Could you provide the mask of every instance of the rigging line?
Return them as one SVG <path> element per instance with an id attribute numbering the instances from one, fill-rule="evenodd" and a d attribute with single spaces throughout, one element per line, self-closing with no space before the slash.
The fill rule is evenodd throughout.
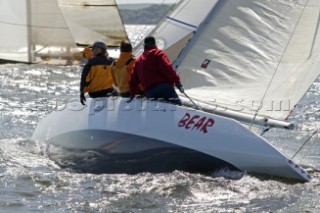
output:
<path id="1" fill-rule="evenodd" d="M 197 26 L 193 25 L 188 23 L 174 18 L 167 16 L 166 18 L 170 20 L 181 24 L 184 25 L 197 29 Z"/>
<path id="2" fill-rule="evenodd" d="M 143 39 L 143 35 L 148 34 L 150 33 L 149 32 L 153 29 L 147 29 L 148 27 L 148 25 L 145 25 L 140 31 L 139 29 L 140 34 L 139 32 L 138 36 L 136 36 L 135 40 L 134 40 L 131 42 L 136 44 L 136 46 L 139 45 L 139 44 L 142 40 Z M 146 33 L 147 31 L 148 33 Z"/>
<path id="3" fill-rule="evenodd" d="M 159 25 L 160 27 L 161 25 L 160 23 L 164 23 L 166 19 L 166 17 L 163 17 L 161 21 L 152 31 L 149 31 L 151 32 L 147 35 L 150 35 L 156 31 L 158 28 L 158 31 L 159 33 L 163 31 L 163 29 L 165 29 L 170 23 L 168 22 L 163 25 L 161 29 L 159 29 Z M 171 15 L 181 4 L 185 2 L 185 1 L 181 0 L 179 2 L 169 9 L 174 11 L 168 12 L 166 15 Z M 187 3 L 182 7 L 181 7 L 179 11 L 176 12 L 176 14 L 179 14 L 181 10 L 183 10 L 186 6 L 189 3 Z M 190 0 L 186 1 L 189 2 L 192 0 Z"/>
<path id="4" fill-rule="evenodd" d="M 150 35 L 154 35 L 153 34 L 159 27 L 161 22 L 162 23 L 163 23 L 165 19 L 165 17 L 162 17 L 160 22 L 154 26 L 151 30 L 148 31 L 148 33 L 145 33 L 147 30 L 146 31 L 147 25 L 140 31 L 140 33 L 133 42 L 138 44 L 136 45 L 138 46 L 141 42 L 140 36 L 145 35 L 145 37 Z M 173 9 L 173 10 L 179 6 L 183 1 L 184 0 L 180 0 L 180 3 L 179 0 L 177 4 L 176 2 L 173 7 L 171 7 L 169 11 Z M 163 30 L 159 30 L 160 33 Z M 163 26 L 165 26 L 169 24 L 169 23 L 165 25 Z M 165 15 L 169 14 L 169 12 L 166 14 Z M 172 13 L 171 11 L 170 15 Z"/>
<path id="5" fill-rule="evenodd" d="M 270 127 L 263 129 L 261 133 L 260 132 L 260 136 L 262 136 L 272 128 Z"/>
<path id="6" fill-rule="evenodd" d="M 167 12 L 166 15 L 169 15 L 167 14 L 171 15 L 174 11 L 183 1 L 184 0 L 177 0 L 172 4 L 175 6 L 170 7 L 169 11 L 171 10 L 172 12 L 171 13 Z M 165 20 L 170 16 L 166 16 L 161 19 Z M 163 5 L 166 1 L 167 0 L 162 0 Z M 179 9 L 179 12 L 184 8 L 183 6 L 180 11 Z"/>
<path id="7" fill-rule="evenodd" d="M 34 54 L 40 53 L 39 52 L 48 47 L 49 46 L 45 46 L 34 52 Z"/>
<path id="8" fill-rule="evenodd" d="M 317 26 L 316 26 L 314 38 L 312 43 L 312 47 L 310 51 L 310 53 L 308 57 L 308 59 L 310 59 L 314 50 L 315 42 L 316 44 L 317 34 L 318 36 L 317 32 L 319 31 L 320 19 L 320 12 L 319 10 L 318 17 Z"/>
<path id="9" fill-rule="evenodd" d="M 193 31 L 193 36 L 191 37 L 180 51 L 178 58 L 176 58 L 173 64 L 173 65 L 177 70 L 179 65 L 180 65 L 187 55 L 196 42 L 198 41 L 200 37 L 202 32 L 203 32 L 206 25 L 208 25 L 209 21 L 213 18 L 225 2 L 226 1 L 218 0 L 214 2 L 214 4 L 210 9 L 210 10 L 206 15 L 202 21 L 200 22 L 198 27 L 196 31 Z"/>
<path id="10" fill-rule="evenodd" d="M 87 3 L 79 4 L 74 4 L 70 3 L 72 4 L 63 3 L 59 3 L 59 6 L 77 6 L 84 7 L 88 6 L 101 7 L 113 7 L 118 5 L 116 4 L 104 4 L 106 5 L 102 4 L 91 4 Z"/>
<path id="11" fill-rule="evenodd" d="M 292 157 L 291 159 L 292 159 L 301 151 L 308 141 L 310 141 L 313 136 L 319 131 L 317 130 L 316 129 L 308 139 L 307 137 L 307 139 L 301 146 L 297 151 Z"/>
<path id="12" fill-rule="evenodd" d="M 105 5 L 91 4 L 85 4 L 82 6 L 86 6 L 99 7 L 113 7 L 118 5 L 115 4 Z"/>
<path id="13" fill-rule="evenodd" d="M 200 110 L 202 110 L 200 106 L 195 103 L 185 92 L 182 93 L 190 100 L 193 105 L 194 105 L 195 109 Z"/>
<path id="14" fill-rule="evenodd" d="M 294 29 L 291 35 L 290 36 L 288 43 L 287 43 L 284 51 L 276 68 L 275 71 L 272 76 L 270 80 L 263 96 L 260 102 L 260 106 L 262 106 L 263 103 L 262 103 L 265 98 L 270 87 L 272 82 L 273 82 L 275 76 L 277 72 L 280 65 L 280 63 L 283 59 L 287 49 L 289 45 L 291 40 L 292 40 L 294 32 L 296 31 L 298 24 L 300 21 L 305 10 L 307 4 L 309 0 L 307 0 L 301 13 L 298 19 L 297 24 L 296 24 Z M 263 107 L 258 107 L 258 109 L 256 111 L 253 119 L 255 119 L 258 114 L 259 110 Z M 250 124 L 249 129 L 251 129 L 252 125 L 252 124 Z M 251 122 L 253 123 L 253 121 Z"/>
<path id="15" fill-rule="evenodd" d="M 61 27 L 45 26 L 38 25 L 26 24 L 22 24 L 16 23 L 6 22 L 0 21 L 1 24 L 13 25 L 14 26 L 29 27 L 39 28 L 46 29 L 69 29 L 66 27 Z"/>

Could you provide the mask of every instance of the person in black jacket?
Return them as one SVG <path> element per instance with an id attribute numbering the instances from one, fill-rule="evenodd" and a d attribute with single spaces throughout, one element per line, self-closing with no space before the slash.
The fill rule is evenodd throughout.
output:
<path id="1" fill-rule="evenodd" d="M 112 58 L 107 57 L 107 46 L 104 42 L 100 41 L 96 41 L 92 46 L 92 53 L 93 57 L 87 62 L 82 71 L 80 85 L 80 100 L 81 104 L 85 105 L 85 94 L 87 91 L 91 98 L 103 97 L 107 97 L 114 94 L 113 82 L 113 78 L 111 72 L 111 66 L 113 62 Z"/>

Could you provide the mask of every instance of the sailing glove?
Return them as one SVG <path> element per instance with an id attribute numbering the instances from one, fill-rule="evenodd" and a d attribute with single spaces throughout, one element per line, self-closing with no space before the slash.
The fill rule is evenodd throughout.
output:
<path id="1" fill-rule="evenodd" d="M 84 93 L 80 93 L 80 101 L 82 105 L 85 105 L 86 99 Z"/>
<path id="2" fill-rule="evenodd" d="M 184 94 L 184 88 L 180 81 L 176 84 L 176 86 L 182 94 L 183 92 Z"/>

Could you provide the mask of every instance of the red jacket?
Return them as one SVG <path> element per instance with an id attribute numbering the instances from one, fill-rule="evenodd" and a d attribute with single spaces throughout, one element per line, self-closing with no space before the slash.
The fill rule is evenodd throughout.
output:
<path id="1" fill-rule="evenodd" d="M 173 86 L 180 81 L 180 79 L 176 72 L 173 68 L 166 54 L 163 50 L 158 49 L 155 45 L 153 45 L 146 48 L 142 54 L 137 58 L 131 74 L 131 78 L 129 82 L 131 97 L 137 94 L 138 89 L 140 82 L 145 91 L 152 86 L 157 84 L 166 82 L 172 84 Z"/>

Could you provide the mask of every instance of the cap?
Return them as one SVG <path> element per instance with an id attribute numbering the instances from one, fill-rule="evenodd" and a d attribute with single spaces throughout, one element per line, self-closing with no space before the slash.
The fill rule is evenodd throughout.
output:
<path id="1" fill-rule="evenodd" d="M 95 41 L 92 46 L 89 47 L 96 47 L 104 49 L 107 49 L 107 46 L 104 42 L 100 41 Z"/>
<path id="2" fill-rule="evenodd" d="M 156 44 L 155 38 L 151 36 L 147 37 L 144 39 L 144 44 L 147 45 L 151 45 Z"/>

